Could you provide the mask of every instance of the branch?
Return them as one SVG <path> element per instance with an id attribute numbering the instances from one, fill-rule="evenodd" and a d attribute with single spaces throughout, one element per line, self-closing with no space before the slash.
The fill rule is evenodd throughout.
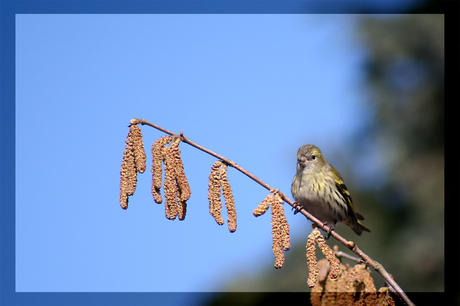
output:
<path id="1" fill-rule="evenodd" d="M 334 248 L 334 253 L 336 256 L 336 257 L 340 258 L 342 257 L 347 258 L 358 263 L 363 263 L 363 260 L 359 258 L 355 257 L 341 251 L 337 251 Z M 337 249 L 338 250 L 338 246 Z"/>
<path id="2" fill-rule="evenodd" d="M 395 293 L 401 299 L 408 305 L 415 305 L 407 296 L 405 293 L 391 276 L 384 268 L 381 264 L 373 260 L 366 254 L 352 241 L 347 240 L 307 211 L 304 208 L 298 207 L 298 211 L 326 232 L 330 232 L 332 236 L 364 260 L 362 261 L 370 266 L 381 275 L 384 279 L 391 287 Z M 137 124 L 147 125 L 157 129 L 167 134 L 180 137 L 182 142 L 186 143 L 225 162 L 229 166 L 233 167 L 247 176 L 262 186 L 270 191 L 275 190 L 275 189 L 257 177 L 234 162 L 190 140 L 184 136 L 182 132 L 178 135 L 150 122 L 146 120 L 133 118 L 130 122 L 132 125 Z M 283 193 L 279 192 L 283 200 L 290 205 L 295 208 L 294 201 L 293 201 Z"/>

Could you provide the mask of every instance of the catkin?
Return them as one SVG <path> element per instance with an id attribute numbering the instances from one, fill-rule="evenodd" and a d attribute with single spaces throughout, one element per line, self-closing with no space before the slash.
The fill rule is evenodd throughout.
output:
<path id="1" fill-rule="evenodd" d="M 318 280 L 312 289 L 310 297 L 310 301 L 313 306 L 326 305 L 395 305 L 391 295 L 388 294 L 388 288 L 380 288 L 377 294 L 369 269 L 362 263 L 350 268 L 348 264 L 339 264 L 340 273 L 338 278 L 334 279 L 327 275 L 330 271 L 330 265 L 331 261 L 322 258 L 317 264 L 320 269 Z M 317 234 L 313 233 L 309 237 L 309 241 L 314 244 L 315 238 Z"/>
<path id="2" fill-rule="evenodd" d="M 331 279 L 335 279 L 339 277 L 340 271 L 340 267 L 339 265 L 340 263 L 338 259 L 333 252 L 331 248 L 327 245 L 325 240 L 317 228 L 316 228 L 311 232 L 314 233 L 314 234 L 319 247 L 324 255 L 326 256 L 326 258 L 330 263 L 330 274 Z"/>
<path id="3" fill-rule="evenodd" d="M 228 218 L 228 228 L 230 232 L 235 232 L 237 227 L 237 223 L 236 222 L 237 220 L 236 211 L 233 194 L 228 180 L 226 170 L 227 170 L 227 166 L 226 164 L 222 164 L 220 168 L 221 176 L 220 176 L 222 188 L 222 193 L 223 193 L 227 210 Z"/>
<path id="4" fill-rule="evenodd" d="M 309 274 L 307 282 L 308 285 L 311 289 L 317 282 L 319 268 L 318 270 L 318 264 L 316 254 L 315 241 L 315 237 L 313 233 L 311 233 L 308 237 L 306 248 L 306 254 L 309 271 Z"/>
<path id="5" fill-rule="evenodd" d="M 212 165 L 209 177 L 208 191 L 209 209 L 210 213 L 219 225 L 223 225 L 225 222 L 221 215 L 222 207 L 221 194 L 223 194 L 226 205 L 228 217 L 228 227 L 230 232 L 235 232 L 237 227 L 236 219 L 237 219 L 234 199 L 227 175 L 226 171 L 228 166 L 222 161 L 218 160 Z"/>
<path id="6" fill-rule="evenodd" d="M 140 128 L 136 125 L 132 125 L 131 124 L 130 129 L 131 138 L 133 142 L 134 157 L 136 168 L 139 173 L 144 173 L 144 172 L 146 168 L 146 154 L 144 148 L 144 144 L 142 138 L 142 133 Z"/>
<path id="7" fill-rule="evenodd" d="M 165 153 L 166 155 L 165 145 L 172 141 L 172 136 L 164 136 L 157 140 L 156 140 L 152 146 L 152 186 L 151 191 L 155 202 L 159 204 L 163 202 L 161 197 L 160 190 L 162 186 L 162 165 L 164 158 Z"/>
<path id="8" fill-rule="evenodd" d="M 224 221 L 221 215 L 222 205 L 221 199 L 220 197 L 222 188 L 221 181 L 221 177 L 219 169 L 222 164 L 222 161 L 216 161 L 211 168 L 211 172 L 209 176 L 208 194 L 209 206 L 210 213 L 214 218 L 219 225 L 223 225 Z"/>
<path id="9" fill-rule="evenodd" d="M 175 175 L 178 187 L 180 190 L 180 201 L 186 201 L 191 197 L 191 192 L 189 184 L 185 175 L 184 166 L 180 155 L 181 153 L 179 146 L 180 138 L 178 137 L 170 144 L 169 149 L 172 153 L 174 160 L 174 165 Z"/>
<path id="10" fill-rule="evenodd" d="M 133 195 L 136 189 L 137 183 L 137 173 L 135 165 L 133 148 L 133 144 L 132 141 L 128 140 L 126 142 L 126 156 L 124 157 L 126 162 L 126 171 L 127 183 L 126 192 L 128 196 L 129 196 Z"/>
<path id="11" fill-rule="evenodd" d="M 171 220 L 173 220 L 177 217 L 178 213 L 177 196 L 177 187 L 175 179 L 174 161 L 174 157 L 171 150 L 167 149 L 165 156 L 165 175 L 164 184 L 165 198 L 165 202 L 166 217 Z"/>
<path id="12" fill-rule="evenodd" d="M 269 194 L 259 205 L 253 212 L 253 215 L 257 217 L 263 215 L 268 209 L 270 205 L 270 198 L 272 198 L 271 194 Z"/>
<path id="13" fill-rule="evenodd" d="M 284 265 L 285 259 L 283 248 L 282 236 L 281 227 L 282 227 L 280 215 L 280 211 L 281 205 L 274 200 L 272 195 L 271 205 L 272 221 L 272 235 L 273 241 L 272 245 L 273 253 L 275 257 L 275 261 L 274 268 L 279 269 Z"/>
<path id="14" fill-rule="evenodd" d="M 278 190 L 271 190 L 270 193 L 266 197 L 258 206 L 253 212 L 253 215 L 257 217 L 265 213 L 271 205 L 272 222 L 271 220 L 272 228 L 272 245 L 273 253 L 275 258 L 275 262 L 274 267 L 277 269 L 281 268 L 284 264 L 285 260 L 284 251 L 290 250 L 290 243 L 289 226 L 286 219 L 282 205 L 283 201 Z"/>
<path id="15" fill-rule="evenodd" d="M 290 235 L 289 233 L 290 229 L 285 215 L 283 206 L 280 204 L 283 204 L 283 201 L 279 193 L 280 192 L 275 192 L 274 195 L 274 202 L 276 202 L 279 207 L 278 208 L 278 213 L 277 217 L 279 218 L 280 222 L 280 231 L 282 246 L 284 251 L 288 251 L 290 248 Z"/>
<path id="16" fill-rule="evenodd" d="M 126 143 L 125 149 L 123 155 L 122 163 L 120 173 L 120 204 L 123 209 L 127 209 L 128 207 L 128 197 L 127 193 L 128 179 L 128 173 L 129 173 L 128 169 L 127 158 L 130 153 L 129 148 L 128 150 L 128 146 Z"/>
<path id="17" fill-rule="evenodd" d="M 308 237 L 307 245 L 306 250 L 307 248 L 307 260 L 309 268 L 309 277 L 307 282 L 310 288 L 316 284 L 318 272 L 317 261 L 315 253 L 315 241 L 317 242 L 319 247 L 324 255 L 329 262 L 330 266 L 330 271 L 329 275 L 331 279 L 337 279 L 340 275 L 340 263 L 338 259 L 333 252 L 331 248 L 327 245 L 325 240 L 317 228 L 314 228 Z"/>
<path id="18" fill-rule="evenodd" d="M 128 209 L 128 196 L 133 195 L 136 189 L 137 183 L 137 169 L 135 157 L 136 155 L 136 148 L 140 148 L 139 139 L 139 135 L 136 129 L 131 126 L 125 142 L 125 149 L 123 154 L 123 158 L 120 173 L 120 204 L 123 209 Z"/>
<path id="19" fill-rule="evenodd" d="M 122 208 L 126 210 L 128 207 L 128 196 L 125 191 L 121 190 L 120 195 L 120 204 Z"/>

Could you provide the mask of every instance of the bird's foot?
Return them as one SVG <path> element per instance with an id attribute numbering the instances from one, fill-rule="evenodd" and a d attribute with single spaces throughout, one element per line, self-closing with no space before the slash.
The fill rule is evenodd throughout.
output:
<path id="1" fill-rule="evenodd" d="M 328 240 L 330 237 L 332 231 L 332 229 L 333 231 L 335 226 L 329 226 L 329 230 L 327 232 L 327 236 L 326 234 L 325 240 Z M 328 223 L 324 223 L 323 226 L 326 226 L 327 224 Z"/>
<path id="2" fill-rule="evenodd" d="M 294 215 L 298 213 L 303 207 L 302 205 L 297 202 L 294 202 L 293 205 L 292 209 L 294 210 Z"/>

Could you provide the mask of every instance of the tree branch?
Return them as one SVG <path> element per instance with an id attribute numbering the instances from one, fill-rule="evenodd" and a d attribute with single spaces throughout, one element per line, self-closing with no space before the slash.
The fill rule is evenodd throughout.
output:
<path id="1" fill-rule="evenodd" d="M 384 268 L 381 264 L 373 260 L 352 242 L 347 240 L 307 211 L 303 208 L 299 208 L 299 212 L 313 222 L 320 228 L 327 232 L 331 230 L 331 235 L 356 254 L 363 259 L 364 263 L 370 266 L 381 275 L 384 279 L 392 288 L 396 295 L 408 305 L 414 305 L 405 293 L 391 276 Z M 178 135 L 150 122 L 144 119 L 139 119 L 133 118 L 130 122 L 132 125 L 137 124 L 147 125 L 157 129 L 167 134 L 180 137 L 182 141 L 200 150 L 221 160 L 230 166 L 238 170 L 262 186 L 270 191 L 275 189 L 251 173 L 234 162 L 190 140 L 184 136 L 182 132 Z M 295 207 L 294 202 L 288 197 L 284 193 L 280 192 L 282 199 L 287 203 L 293 207 Z"/>

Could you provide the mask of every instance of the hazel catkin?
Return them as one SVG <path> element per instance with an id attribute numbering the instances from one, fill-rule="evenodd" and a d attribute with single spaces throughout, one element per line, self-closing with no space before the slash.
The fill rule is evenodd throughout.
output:
<path id="1" fill-rule="evenodd" d="M 135 165 L 133 147 L 132 141 L 128 138 L 125 142 L 125 149 L 123 154 L 123 158 L 120 173 L 120 204 L 123 209 L 128 209 L 128 196 L 133 195 L 135 191 L 137 183 L 137 173 Z"/>
<path id="2" fill-rule="evenodd" d="M 144 173 L 144 172 L 146 168 L 146 154 L 144 148 L 144 144 L 142 138 L 142 133 L 140 128 L 136 125 L 131 125 L 130 128 L 130 137 L 133 143 L 134 157 L 136 168 L 139 173 Z"/>
<path id="3" fill-rule="evenodd" d="M 222 206 L 221 197 L 220 199 L 222 187 L 221 182 L 221 175 L 219 171 L 220 167 L 223 163 L 220 161 L 215 161 L 211 168 L 211 172 L 209 176 L 208 192 L 209 208 L 210 213 L 214 218 L 219 225 L 223 225 L 224 221 L 221 215 Z"/>
<path id="4" fill-rule="evenodd" d="M 178 137 L 170 144 L 169 149 L 171 152 L 174 159 L 174 167 L 175 175 L 178 187 L 180 190 L 180 201 L 186 201 L 191 197 L 191 192 L 189 184 L 185 175 L 184 166 L 180 155 L 181 153 L 179 146 L 180 138 Z"/>
<path id="5" fill-rule="evenodd" d="M 152 187 L 151 189 L 154 201 L 159 204 L 163 202 L 161 197 L 160 190 L 162 186 L 162 165 L 166 152 L 165 145 L 172 141 L 172 136 L 164 136 L 157 140 L 156 140 L 152 146 Z"/>

